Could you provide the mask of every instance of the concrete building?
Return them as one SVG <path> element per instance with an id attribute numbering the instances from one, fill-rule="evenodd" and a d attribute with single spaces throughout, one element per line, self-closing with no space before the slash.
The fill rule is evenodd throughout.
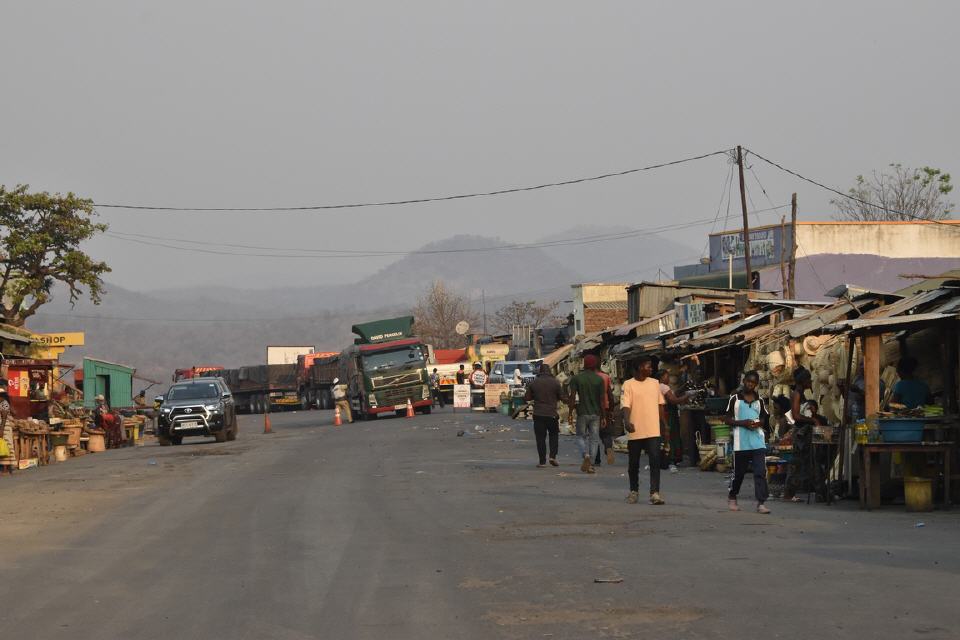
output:
<path id="1" fill-rule="evenodd" d="M 910 279 L 900 276 L 937 274 L 960 266 L 960 221 L 948 220 L 939 222 L 918 221 L 914 222 L 797 222 L 795 235 L 791 225 L 767 225 L 750 230 L 751 268 L 760 274 L 759 288 L 779 292 L 783 289 L 780 265 L 789 261 L 792 238 L 796 237 L 796 299 L 826 300 L 825 292 L 839 284 L 850 283 L 876 290 L 894 291 L 910 284 Z M 698 264 L 674 267 L 674 277 L 682 284 L 690 286 L 726 286 L 732 264 L 735 288 L 746 284 L 742 229 L 714 233 L 709 236 L 710 254 Z"/>
<path id="2" fill-rule="evenodd" d="M 625 323 L 627 319 L 627 288 L 631 283 L 583 283 L 571 285 L 573 292 L 573 304 L 574 330 L 575 334 L 587 334 Z"/>

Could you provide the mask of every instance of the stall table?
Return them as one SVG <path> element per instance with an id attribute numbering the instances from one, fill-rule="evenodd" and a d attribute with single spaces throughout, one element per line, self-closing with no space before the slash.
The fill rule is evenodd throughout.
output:
<path id="1" fill-rule="evenodd" d="M 860 507 L 868 510 L 880 507 L 880 464 L 874 465 L 873 458 L 881 453 L 938 453 L 942 455 L 944 476 L 944 491 L 943 508 L 947 509 L 951 506 L 950 483 L 950 458 L 954 442 L 918 442 L 914 443 L 875 443 L 859 444 L 862 467 L 860 482 Z"/>

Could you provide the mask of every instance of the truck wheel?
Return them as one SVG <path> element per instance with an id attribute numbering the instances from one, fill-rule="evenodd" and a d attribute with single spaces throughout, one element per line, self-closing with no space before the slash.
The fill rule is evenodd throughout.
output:
<path id="1" fill-rule="evenodd" d="M 176 446 L 181 445 L 182 441 L 182 436 L 170 436 L 169 440 L 172 444 Z"/>
<path id="2" fill-rule="evenodd" d="M 162 446 L 169 446 L 171 445 L 171 441 L 169 437 L 162 435 L 158 435 L 157 437 L 159 445 Z"/>
<path id="3" fill-rule="evenodd" d="M 422 408 L 422 414 L 427 415 L 431 414 L 432 408 L 431 406 L 427 406 Z"/>
<path id="4" fill-rule="evenodd" d="M 235 441 L 237 437 L 238 431 L 238 426 L 236 422 L 234 422 L 233 428 L 227 432 L 226 437 L 226 441 Z"/>
<path id="5" fill-rule="evenodd" d="M 213 434 L 217 443 L 223 443 L 227 441 L 227 433 L 225 429 L 221 429 L 221 430 Z"/>

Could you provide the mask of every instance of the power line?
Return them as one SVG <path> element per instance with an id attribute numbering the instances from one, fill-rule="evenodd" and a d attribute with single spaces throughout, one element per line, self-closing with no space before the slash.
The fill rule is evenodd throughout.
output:
<path id="1" fill-rule="evenodd" d="M 260 323 L 284 321 L 314 321 L 327 310 L 322 310 L 307 316 L 294 316 L 278 317 L 274 316 L 258 318 L 173 318 L 113 316 L 80 314 L 63 314 L 44 312 L 38 312 L 33 316 L 41 317 L 120 321 L 127 322 L 186 323 Z M 515 299 L 521 297 L 550 292 L 568 285 L 559 284 L 553 287 L 501 294 L 485 298 L 488 302 L 492 300 Z M 634 270 L 601 276 L 595 279 L 612 279 L 669 265 L 674 262 L 699 257 L 699 254 L 676 258 L 668 262 L 650 266 L 645 266 Z M 481 298 L 467 299 L 468 304 L 479 302 Z"/>
<path id="2" fill-rule="evenodd" d="M 606 234 L 525 244 L 509 244 L 487 247 L 475 247 L 455 249 L 427 249 L 403 251 L 381 251 L 279 247 L 226 243 L 218 243 L 135 233 L 108 231 L 105 235 L 125 242 L 189 252 L 228 256 L 297 259 L 341 259 L 354 258 L 397 257 L 420 255 L 475 253 L 525 250 L 589 244 L 634 238 L 671 231 L 686 229 L 712 223 L 710 218 L 687 222 Z M 227 251 L 202 247 L 213 247 L 233 249 L 279 251 L 294 251 L 300 253 L 256 253 Z M 778 210 L 790 206 L 786 204 L 770 208 L 756 210 L 751 213 L 758 214 Z M 197 246 L 187 247 L 175 245 L 169 242 L 178 242 Z"/>
<path id="3" fill-rule="evenodd" d="M 751 150 L 744 148 L 746 152 L 753 155 L 764 162 L 800 179 L 835 194 L 873 208 L 889 213 L 922 221 L 940 224 L 953 229 L 960 231 L 960 225 L 954 224 L 940 220 L 930 219 L 914 214 L 902 211 L 891 209 L 862 199 L 829 186 L 823 183 L 805 176 L 757 153 Z"/>
<path id="4" fill-rule="evenodd" d="M 97 208 L 107 208 L 148 211 L 224 212 L 281 212 L 308 211 L 393 206 L 486 197 L 552 188 L 608 179 L 686 163 L 728 153 L 727 149 L 685 158 L 621 171 L 591 176 L 527 186 L 445 196 L 437 196 L 400 200 L 323 205 L 252 207 L 181 207 L 146 205 L 135 205 L 111 203 L 94 203 Z"/>

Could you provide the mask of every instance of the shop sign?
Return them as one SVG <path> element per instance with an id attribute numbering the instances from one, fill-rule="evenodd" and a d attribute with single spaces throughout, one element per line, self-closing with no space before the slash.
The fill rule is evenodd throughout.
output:
<path id="1" fill-rule="evenodd" d="M 677 328 L 684 328 L 705 322 L 706 318 L 705 307 L 704 303 L 692 303 L 688 304 L 676 304 L 675 309 L 677 317 Z"/>
<path id="2" fill-rule="evenodd" d="M 463 385 L 455 384 L 453 388 L 453 405 L 456 410 L 456 408 L 469 409 L 471 406 L 471 397 L 470 393 L 471 389 L 470 385 L 464 384 Z"/>
<path id="3" fill-rule="evenodd" d="M 751 258 L 765 258 L 771 261 L 776 255 L 776 247 L 774 229 L 750 231 L 750 248 Z M 743 233 L 724 234 L 720 236 L 721 256 L 724 260 L 728 259 L 731 255 L 735 258 L 743 258 L 745 254 L 744 250 Z"/>
<path id="4" fill-rule="evenodd" d="M 509 384 L 487 384 L 484 389 L 485 393 L 485 408 L 497 408 L 500 403 L 501 395 L 509 392 Z"/>
<path id="5" fill-rule="evenodd" d="M 85 333 L 81 332 L 71 332 L 69 333 L 37 334 L 36 337 L 43 346 L 50 347 L 85 346 Z"/>

